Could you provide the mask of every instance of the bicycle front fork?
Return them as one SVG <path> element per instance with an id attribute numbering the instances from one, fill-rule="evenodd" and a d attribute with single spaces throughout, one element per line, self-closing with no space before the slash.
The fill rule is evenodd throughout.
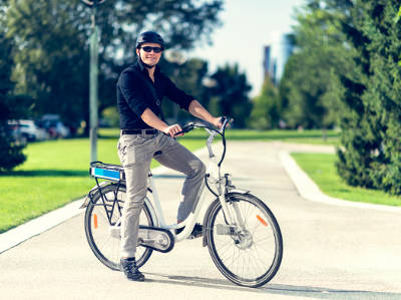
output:
<path id="1" fill-rule="evenodd" d="M 238 202 L 233 199 L 230 199 L 230 192 L 236 188 L 232 184 L 230 176 L 227 172 L 224 176 L 225 181 L 224 188 L 224 195 L 220 195 L 219 198 L 226 220 L 230 225 L 237 226 L 241 229 L 245 229 L 245 222 L 238 204 Z"/>

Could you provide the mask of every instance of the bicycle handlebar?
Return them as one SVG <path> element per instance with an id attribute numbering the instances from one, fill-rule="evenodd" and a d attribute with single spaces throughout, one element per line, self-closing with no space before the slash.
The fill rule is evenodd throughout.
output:
<path id="1" fill-rule="evenodd" d="M 198 122 L 190 122 L 183 126 L 181 131 L 176 134 L 176 136 L 185 133 L 187 133 L 197 128 L 204 128 L 204 129 L 209 131 L 209 130 L 218 134 L 222 137 L 223 149 L 222 157 L 221 158 L 218 164 L 219 168 L 220 167 L 225 157 L 226 150 L 226 146 L 225 131 L 228 126 L 233 123 L 234 119 L 226 117 L 222 117 L 222 125 L 220 129 L 221 130 L 218 130 L 211 126 L 207 124 Z M 211 149 L 209 149 L 209 153 L 211 154 Z M 212 138 L 210 142 L 214 139 Z"/>
<path id="2" fill-rule="evenodd" d="M 220 135 L 224 135 L 225 131 L 225 130 L 229 124 L 230 125 L 233 121 L 232 117 L 231 119 L 230 119 L 226 117 L 222 117 L 222 126 L 220 130 L 218 130 L 213 127 L 208 125 L 208 124 L 197 122 L 190 122 L 186 124 L 183 126 L 181 131 L 175 134 L 175 136 L 192 131 L 194 129 L 199 128 L 203 128 L 211 130 L 216 132 L 220 134 Z"/>

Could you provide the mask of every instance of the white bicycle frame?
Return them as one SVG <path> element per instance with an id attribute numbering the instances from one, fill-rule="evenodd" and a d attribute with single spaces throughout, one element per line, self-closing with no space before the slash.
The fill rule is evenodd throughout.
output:
<path id="1" fill-rule="evenodd" d="M 150 211 L 153 220 L 157 222 L 155 226 L 165 229 L 171 230 L 175 233 L 175 229 L 184 228 L 179 234 L 175 234 L 175 241 L 178 242 L 187 239 L 191 234 L 206 199 L 203 186 L 200 190 L 201 194 L 195 210 L 191 212 L 185 220 L 179 223 L 171 224 L 167 224 L 156 187 L 152 175 L 149 178 L 148 186 L 152 192 L 152 200 L 145 198 L 145 200 L 150 202 L 150 210 L 154 209 L 154 211 Z M 221 175 L 221 169 L 212 150 L 212 142 L 217 133 L 206 128 L 205 129 L 209 134 L 207 141 L 208 156 L 209 160 L 206 172 L 209 182 L 215 185 L 218 193 L 218 198 L 221 204 L 224 213 L 227 219 L 230 224 L 238 224 L 241 228 L 244 225 L 242 216 L 235 203 L 234 204 L 234 213 L 237 218 L 234 218 L 224 198 L 222 186 L 225 179 Z M 121 223 L 121 216 L 113 227 L 111 226 L 110 231 L 112 235 L 118 237 L 120 228 L 119 227 Z M 245 191 L 236 190 L 242 193 Z"/>
<path id="2" fill-rule="evenodd" d="M 199 200 L 195 209 L 183 222 L 172 224 L 167 224 L 166 222 L 161 204 L 153 178 L 150 175 L 149 180 L 149 186 L 152 191 L 152 200 L 150 200 L 154 207 L 155 216 L 158 222 L 158 226 L 164 229 L 172 230 L 185 227 L 180 233 L 175 235 L 175 241 L 178 242 L 187 239 L 191 234 L 195 225 L 201 210 L 204 204 L 206 199 L 203 186 L 202 189 L 201 187 Z M 220 169 L 213 153 L 212 148 L 212 142 L 217 132 L 210 131 L 206 129 L 209 133 L 209 137 L 207 141 L 207 146 L 209 154 L 209 162 L 208 162 L 206 174 L 209 174 L 208 180 L 216 186 L 219 194 L 219 199 L 223 207 L 225 213 L 231 221 L 232 218 L 223 195 L 221 186 L 223 179 L 221 176 Z M 214 175 L 217 167 L 217 179 Z"/>

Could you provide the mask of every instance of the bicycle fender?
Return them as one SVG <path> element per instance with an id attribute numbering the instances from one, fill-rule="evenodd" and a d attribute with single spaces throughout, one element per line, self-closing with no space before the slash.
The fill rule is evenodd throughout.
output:
<path id="1" fill-rule="evenodd" d="M 203 225 L 203 230 L 205 231 L 207 228 L 207 221 L 211 212 L 211 211 L 214 207 L 214 206 L 218 205 L 219 201 L 219 200 L 217 197 L 209 206 L 204 216 Z M 232 196 L 235 196 L 235 194 L 249 195 L 251 191 L 247 190 L 235 189 L 231 189 L 229 193 L 227 193 L 225 197 L 226 199 L 226 201 L 230 201 Z M 203 232 L 203 238 L 202 245 L 203 247 L 207 246 L 208 243 L 207 238 L 205 232 Z"/>
<path id="2" fill-rule="evenodd" d="M 144 202 L 145 202 L 144 205 L 146 205 L 148 208 L 152 219 L 154 223 L 154 227 L 156 227 L 160 226 L 160 223 L 158 219 L 153 206 L 152 203 L 148 197 L 145 197 Z"/>
<path id="3" fill-rule="evenodd" d="M 82 209 L 86 208 L 91 200 L 91 196 L 93 192 L 94 193 L 99 189 L 98 185 L 95 185 L 85 197 L 83 202 L 79 209 Z M 147 203 L 145 203 L 148 207 L 151 214 L 151 217 L 153 221 L 157 223 L 155 226 L 159 226 L 159 223 L 157 218 L 155 212 L 154 208 L 150 200 L 146 196 L 145 201 Z M 116 183 L 112 183 L 105 181 L 104 181 L 99 184 L 100 188 L 102 188 L 108 185 L 111 185 Z M 149 189 L 148 187 L 148 192 L 153 192 Z"/>
<path id="4" fill-rule="evenodd" d="M 233 194 L 238 193 L 236 194 L 241 194 L 245 195 L 246 194 L 250 194 L 250 191 L 248 190 L 236 189 L 237 188 L 233 189 L 230 189 L 228 194 L 227 195 Z"/>
<path id="5" fill-rule="evenodd" d="M 87 207 L 91 198 L 92 193 L 93 193 L 98 189 L 100 185 L 101 188 L 111 184 L 110 182 L 105 181 L 100 183 L 98 187 L 98 185 L 95 185 L 89 192 L 85 197 L 84 200 L 83 204 L 78 208 L 81 209 L 82 209 Z"/>
<path id="6" fill-rule="evenodd" d="M 154 224 L 154 226 L 159 226 L 160 224 L 151 201 L 150 201 L 148 197 L 145 197 L 144 202 L 144 206 L 145 204 L 148 208 L 151 215 L 151 218 Z M 87 207 L 89 204 L 91 200 L 93 194 L 99 189 L 98 185 L 95 185 L 85 197 L 84 200 L 83 204 L 79 207 L 79 209 L 83 209 Z M 106 186 L 115 184 L 116 183 L 111 183 L 106 181 L 99 183 L 100 188 L 106 187 Z M 148 192 L 152 192 L 148 187 Z"/>
<path id="7" fill-rule="evenodd" d="M 205 232 L 207 224 L 207 220 L 209 219 L 209 215 L 211 214 L 211 210 L 219 203 L 219 199 L 217 197 L 209 206 L 204 216 L 203 225 L 203 231 L 202 246 L 205 247 L 206 247 L 208 243 L 207 238 Z"/>

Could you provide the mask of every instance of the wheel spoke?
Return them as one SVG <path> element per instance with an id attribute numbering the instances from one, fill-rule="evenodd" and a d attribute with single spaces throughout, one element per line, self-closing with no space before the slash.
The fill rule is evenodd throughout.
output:
<path id="1" fill-rule="evenodd" d="M 125 188 L 120 187 L 118 193 L 116 193 L 116 185 L 110 185 L 101 189 L 105 196 L 104 200 L 107 201 L 106 208 L 103 204 L 101 196 L 97 192 L 95 195 L 92 203 L 89 204 L 85 216 L 85 228 L 89 244 L 97 258 L 108 267 L 119 271 L 120 249 L 120 239 L 116 237 L 111 236 L 110 229 L 110 222 L 108 217 L 112 212 L 111 219 L 111 224 L 115 225 L 119 220 L 124 202 L 120 199 L 123 199 L 125 192 Z M 144 264 L 148 259 L 152 253 L 151 249 L 141 247 L 137 249 L 137 261 L 139 266 Z M 152 222 L 148 208 L 145 206 L 141 213 L 140 220 L 140 224 L 150 226 Z M 93 223 L 94 214 L 97 216 L 97 228 L 94 228 Z"/>
<path id="2" fill-rule="evenodd" d="M 269 281 L 275 274 L 280 266 L 282 254 L 282 240 L 279 228 L 273 216 L 264 203 L 253 197 L 249 197 L 246 195 L 238 195 L 236 200 L 237 210 L 233 209 L 234 214 L 237 212 L 241 214 L 245 228 L 236 228 L 240 231 L 233 236 L 227 235 L 218 235 L 216 230 L 211 231 L 207 231 L 209 251 L 218 269 L 230 280 L 240 285 L 250 286 L 254 287 L 262 285 Z M 225 224 L 223 217 L 223 212 L 219 202 L 214 202 L 215 207 L 208 219 L 208 226 L 214 226 L 217 224 Z"/>

